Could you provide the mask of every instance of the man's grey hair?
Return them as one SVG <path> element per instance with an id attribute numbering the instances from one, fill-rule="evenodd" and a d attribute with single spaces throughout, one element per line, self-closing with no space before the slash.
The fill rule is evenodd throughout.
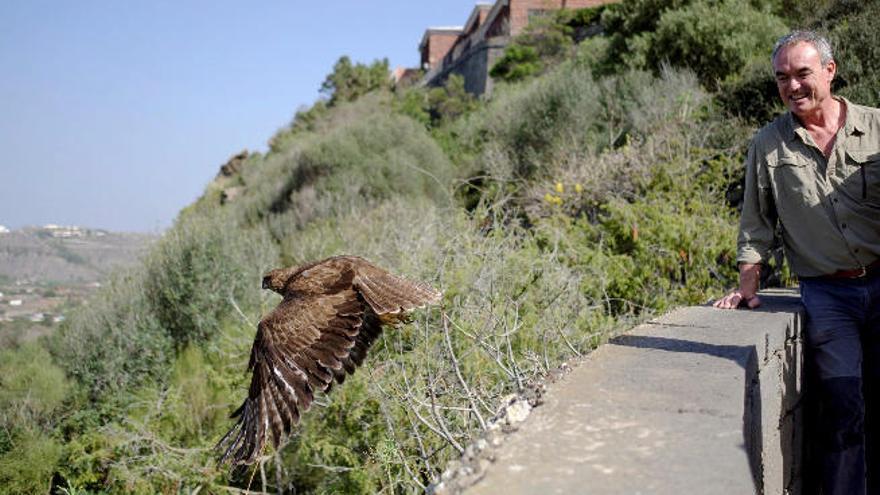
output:
<path id="1" fill-rule="evenodd" d="M 829 62 L 834 61 L 830 42 L 825 37 L 814 31 L 806 30 L 796 30 L 780 38 L 775 45 L 771 57 L 771 63 L 775 62 L 775 59 L 778 53 L 782 48 L 794 45 L 801 42 L 806 42 L 812 44 L 819 54 L 820 58 L 820 63 L 824 68 Z"/>

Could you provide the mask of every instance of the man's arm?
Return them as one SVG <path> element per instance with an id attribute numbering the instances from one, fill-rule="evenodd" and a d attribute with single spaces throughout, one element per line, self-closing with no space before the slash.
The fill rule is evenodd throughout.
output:
<path id="1" fill-rule="evenodd" d="M 749 309 L 754 309 L 761 305 L 760 299 L 757 295 L 760 277 L 760 264 L 740 263 L 739 268 L 740 287 L 713 303 L 714 307 L 722 309 L 737 309 L 742 304 Z"/>
<path id="2" fill-rule="evenodd" d="M 775 227 L 777 221 L 774 203 L 766 177 L 761 177 L 758 165 L 759 159 L 755 139 L 750 145 L 745 165 L 745 183 L 742 214 L 740 224 L 740 230 L 737 242 L 737 256 L 740 283 L 738 288 L 713 303 L 716 308 L 729 309 L 744 307 L 751 309 L 757 308 L 762 303 L 756 294 L 759 287 L 760 275 L 760 262 L 766 258 L 773 240 Z"/>

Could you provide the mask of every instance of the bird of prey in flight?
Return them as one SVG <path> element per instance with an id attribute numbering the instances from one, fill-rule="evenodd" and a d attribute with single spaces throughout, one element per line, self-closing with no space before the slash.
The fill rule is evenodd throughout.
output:
<path id="1" fill-rule="evenodd" d="M 272 270 L 264 276 L 262 286 L 283 295 L 280 304 L 259 322 L 247 369 L 253 373 L 246 400 L 232 415 L 238 421 L 217 444 L 221 462 L 230 461 L 234 464 L 252 464 L 259 458 L 269 437 L 277 449 L 313 402 L 314 390 L 328 391 L 334 381 L 340 384 L 361 365 L 370 347 L 380 334 L 384 325 L 394 325 L 404 320 L 407 311 L 440 301 L 441 293 L 424 283 L 408 280 L 392 274 L 362 258 L 354 256 L 338 256 L 294 267 Z"/>

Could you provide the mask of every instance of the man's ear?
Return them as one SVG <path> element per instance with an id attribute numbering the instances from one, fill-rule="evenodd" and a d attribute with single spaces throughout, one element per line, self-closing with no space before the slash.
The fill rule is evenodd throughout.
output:
<path id="1" fill-rule="evenodd" d="M 828 72 L 829 76 L 829 82 L 834 80 L 834 79 L 836 75 L 836 63 L 833 59 L 828 62 L 824 68 Z"/>

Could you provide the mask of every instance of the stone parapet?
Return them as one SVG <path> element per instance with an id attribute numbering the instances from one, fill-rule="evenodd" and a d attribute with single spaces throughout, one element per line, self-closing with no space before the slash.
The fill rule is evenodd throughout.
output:
<path id="1" fill-rule="evenodd" d="M 717 310 L 707 306 L 682 308 L 638 327 L 603 346 L 582 361 L 571 373 L 548 387 L 542 406 L 535 409 L 521 427 L 492 453 L 492 461 L 481 470 L 480 480 L 466 492 L 474 494 L 590 493 L 699 494 L 800 494 L 803 433 L 801 308 L 798 295 L 792 291 L 762 291 L 763 306 L 757 310 Z"/>

